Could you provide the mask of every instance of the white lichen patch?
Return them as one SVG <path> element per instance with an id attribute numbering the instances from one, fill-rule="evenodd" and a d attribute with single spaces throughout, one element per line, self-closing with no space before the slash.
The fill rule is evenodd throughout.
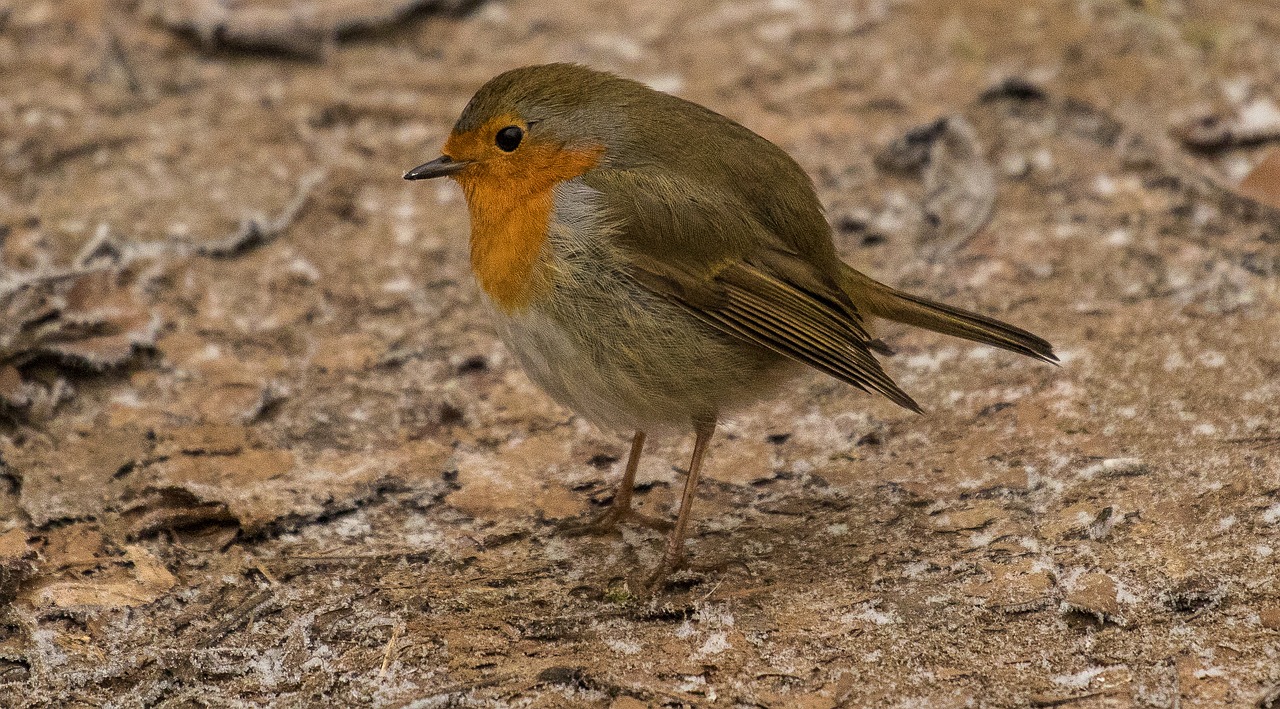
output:
<path id="1" fill-rule="evenodd" d="M 1069 689 L 1084 689 L 1090 686 L 1094 679 L 1103 674 L 1107 668 L 1094 666 L 1075 673 L 1056 675 L 1050 678 L 1053 683 Z"/>

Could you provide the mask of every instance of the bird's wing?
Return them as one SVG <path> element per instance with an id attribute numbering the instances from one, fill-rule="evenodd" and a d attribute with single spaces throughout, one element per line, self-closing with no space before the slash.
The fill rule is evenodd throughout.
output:
<path id="1" fill-rule="evenodd" d="M 675 176 L 644 170 L 605 170 L 592 171 L 583 179 L 600 193 L 630 274 L 644 286 L 674 301 L 714 328 L 816 368 L 866 391 L 879 393 L 911 411 L 920 411 L 919 406 L 893 382 L 870 351 L 878 345 L 869 333 L 862 316 L 830 275 L 762 225 L 745 205 L 735 209 L 735 196 Z"/>

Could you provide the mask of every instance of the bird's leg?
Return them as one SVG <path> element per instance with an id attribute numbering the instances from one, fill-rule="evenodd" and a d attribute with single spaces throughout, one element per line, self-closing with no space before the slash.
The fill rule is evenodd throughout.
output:
<path id="1" fill-rule="evenodd" d="M 716 424 L 714 420 L 708 423 L 700 423 L 695 426 L 696 437 L 691 461 L 676 522 L 666 542 L 662 559 L 657 567 L 645 584 L 648 589 L 654 590 L 663 582 L 668 575 L 682 564 L 684 556 L 684 541 L 704 457 L 715 429 Z"/>
<path id="2" fill-rule="evenodd" d="M 664 531 L 671 529 L 671 524 L 663 520 L 647 516 L 633 510 L 631 505 L 634 492 L 635 479 L 646 436 L 644 432 L 636 431 L 622 481 L 609 508 L 585 524 L 571 526 L 569 531 L 580 533 L 603 533 L 611 531 L 621 522 L 625 520 L 633 521 L 641 525 Z"/>
<path id="3" fill-rule="evenodd" d="M 627 461 L 623 478 L 609 508 L 596 521 L 597 525 L 601 523 L 614 526 L 632 511 L 631 505 L 634 492 L 635 479 L 646 436 L 643 431 L 636 431 Z"/>

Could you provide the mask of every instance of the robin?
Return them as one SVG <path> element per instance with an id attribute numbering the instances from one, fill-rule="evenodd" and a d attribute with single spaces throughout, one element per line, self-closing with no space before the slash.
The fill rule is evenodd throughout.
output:
<path id="1" fill-rule="evenodd" d="M 408 180 L 450 177 L 462 187 L 470 215 L 470 264 L 490 304 L 501 337 L 532 380 L 562 404 L 604 428 L 635 432 L 621 485 L 609 509 L 588 527 L 606 531 L 625 519 L 669 530 L 663 557 L 648 582 L 651 587 L 679 566 L 700 470 L 717 422 L 726 413 L 765 396 L 803 364 L 918 413 L 921 407 L 887 375 L 872 352 L 891 353 L 872 333 L 874 319 L 888 319 L 1019 353 L 1048 362 L 1057 362 L 1050 342 L 1005 322 L 896 290 L 841 262 L 810 178 L 786 152 L 733 120 L 693 103 L 611 74 L 568 63 L 515 68 L 486 82 L 467 104 L 437 158 L 405 173 Z M 674 428 L 695 433 L 694 448 L 675 525 L 641 516 L 631 506 L 634 480 L 647 432 Z"/>

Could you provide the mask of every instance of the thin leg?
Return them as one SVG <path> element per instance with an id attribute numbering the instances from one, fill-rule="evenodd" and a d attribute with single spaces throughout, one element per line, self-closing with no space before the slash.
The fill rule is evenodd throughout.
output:
<path id="1" fill-rule="evenodd" d="M 609 509 L 585 524 L 570 527 L 569 531 L 580 533 L 602 533 L 611 531 L 622 521 L 629 520 L 645 526 L 665 531 L 672 527 L 669 522 L 644 515 L 633 510 L 631 506 L 634 493 L 635 479 L 646 436 L 643 431 L 637 431 L 634 436 L 622 481 Z"/>
<path id="2" fill-rule="evenodd" d="M 705 424 L 698 424 L 695 428 L 696 437 L 691 461 L 675 526 L 668 537 L 662 559 L 645 585 L 650 589 L 655 589 L 668 575 L 682 564 L 684 555 L 684 541 L 688 525 L 691 518 L 691 512 L 701 468 L 706 451 L 717 424 L 713 421 Z"/>
<path id="3" fill-rule="evenodd" d="M 646 436 L 643 431 L 635 431 L 623 478 L 609 510 L 606 514 L 612 515 L 614 523 L 621 520 L 631 509 L 635 479 Z"/>

